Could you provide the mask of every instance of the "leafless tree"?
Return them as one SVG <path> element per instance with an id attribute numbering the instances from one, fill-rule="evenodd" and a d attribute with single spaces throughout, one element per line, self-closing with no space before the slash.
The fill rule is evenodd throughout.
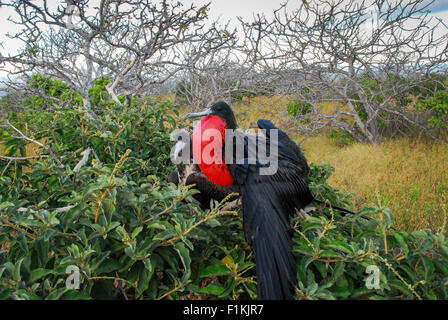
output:
<path id="1" fill-rule="evenodd" d="M 436 31 L 439 25 L 428 16 L 428 8 L 432 2 L 421 0 L 396 1 L 392 0 L 304 0 L 296 11 L 288 11 L 285 3 L 276 11 L 272 20 L 259 16 L 252 22 L 241 21 L 245 36 L 246 54 L 252 57 L 255 70 L 264 75 L 276 86 L 276 94 L 286 94 L 302 102 L 305 110 L 296 118 L 297 128 L 308 134 L 329 125 L 351 133 L 356 139 L 372 143 L 381 143 L 381 136 L 377 120 L 389 121 L 393 116 L 394 121 L 403 121 L 430 133 L 425 122 L 420 121 L 402 100 L 409 95 L 410 89 L 420 85 L 437 73 L 446 73 L 448 37 L 438 36 Z M 335 108 L 332 114 L 322 112 L 321 108 L 324 101 L 331 101 Z"/>
<path id="2" fill-rule="evenodd" d="M 160 91 L 161 86 L 180 89 L 187 105 L 194 109 L 202 108 L 218 99 L 231 99 L 243 91 L 255 94 L 284 95 L 301 102 L 304 107 L 297 117 L 278 115 L 289 119 L 302 133 L 311 134 L 324 127 L 331 126 L 351 133 L 356 139 L 374 143 L 382 142 L 378 121 L 410 124 L 431 133 L 420 113 L 412 110 L 402 100 L 409 95 L 410 89 L 420 85 L 432 75 L 446 71 L 448 38 L 435 33 L 439 24 L 426 14 L 431 3 L 425 0 L 321 0 L 303 1 L 297 10 L 288 11 L 286 3 L 275 11 L 273 20 L 256 14 L 253 23 L 240 19 L 240 32 L 229 32 L 228 25 L 222 27 L 208 21 L 207 12 L 208 6 L 198 8 L 166 0 L 156 3 L 150 1 L 118 0 L 65 1 L 55 5 L 46 0 L 1 2 L 15 9 L 16 16 L 11 18 L 18 26 L 18 33 L 9 36 L 23 41 L 23 51 L 15 55 L 0 54 L 0 69 L 8 70 L 11 76 L 20 75 L 27 77 L 36 72 L 62 80 L 82 96 L 85 109 L 90 111 L 89 91 L 95 78 L 106 77 L 112 81 L 106 86 L 110 95 L 116 102 L 121 94 L 129 100 L 136 95 Z M 322 112 L 322 103 L 326 101 L 333 102 L 334 113 Z"/>
<path id="3" fill-rule="evenodd" d="M 250 80 L 253 75 L 251 65 L 251 59 L 247 55 L 243 46 L 243 42 L 238 37 L 238 33 L 236 29 L 231 32 L 227 29 L 229 21 L 223 33 L 223 37 L 232 37 L 231 45 L 211 52 L 207 55 L 203 55 L 198 59 L 190 60 L 189 68 L 187 68 L 179 74 L 176 92 L 183 102 L 193 110 L 197 109 L 201 109 L 220 99 L 231 101 L 245 86 Z M 188 47 L 186 53 L 196 55 L 195 48 Z"/>
<path id="4" fill-rule="evenodd" d="M 44 0 L 36 1 L 19 0 L 2 3 L 15 9 L 16 16 L 10 18 L 18 27 L 18 32 L 8 36 L 23 41 L 23 51 L 14 55 L 8 54 L 0 54 L 0 68 L 8 71 L 11 77 L 19 75 L 27 77 L 36 72 L 66 82 L 71 88 L 82 96 L 85 110 L 91 110 L 89 91 L 95 79 L 106 77 L 111 80 L 106 88 L 112 99 L 119 102 L 119 95 L 125 95 L 129 102 L 132 97 L 165 83 L 184 70 L 188 69 L 203 57 L 233 45 L 234 38 L 233 34 L 226 34 L 214 23 L 208 23 L 208 5 L 198 8 L 192 5 L 186 7 L 179 1 L 162 0 L 157 3 L 153 1 L 121 0 L 61 1 L 57 2 Z M 190 48 L 189 54 L 184 51 L 186 47 Z"/>

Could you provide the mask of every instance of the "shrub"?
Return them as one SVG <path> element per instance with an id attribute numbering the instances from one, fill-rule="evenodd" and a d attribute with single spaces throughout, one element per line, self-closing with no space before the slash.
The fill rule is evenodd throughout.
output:
<path id="1" fill-rule="evenodd" d="M 302 101 L 290 101 L 287 106 L 287 110 L 290 115 L 294 117 L 296 117 L 310 113 L 312 109 L 312 105 L 306 102 Z"/>
<path id="2" fill-rule="evenodd" d="M 335 129 L 333 129 L 330 134 L 330 140 L 334 142 L 338 145 L 342 146 L 349 145 L 353 144 L 355 141 L 354 137 L 348 132 L 346 131 Z"/>
<path id="3" fill-rule="evenodd" d="M 448 91 L 437 91 L 434 97 L 431 97 L 424 99 L 419 100 L 416 107 L 420 110 L 432 110 L 433 114 L 429 120 L 429 124 L 434 127 L 443 127 L 448 128 Z"/>
<path id="4" fill-rule="evenodd" d="M 166 182 L 166 176 L 173 168 L 169 156 L 171 143 L 169 134 L 175 125 L 176 107 L 167 103 L 154 106 L 126 107 L 126 113 L 121 105 L 99 115 L 99 121 L 88 120 L 79 110 L 67 110 L 56 115 L 53 127 L 37 132 L 35 139 L 45 138 L 67 167 L 61 169 L 51 157 L 32 163 L 23 161 L 7 168 L 0 180 L 0 241 L 8 250 L 6 258 L 0 265 L 0 299 L 10 298 L 41 299 L 115 298 L 114 293 L 119 292 L 119 297 L 155 299 L 163 297 L 178 298 L 198 295 L 219 295 L 225 297 L 239 296 L 254 297 L 255 288 L 252 280 L 243 276 L 219 283 L 215 278 L 220 274 L 227 275 L 253 267 L 248 248 L 237 247 L 233 243 L 242 243 L 241 221 L 220 211 L 217 205 L 205 212 L 191 202 L 191 197 L 196 191 L 190 188 L 179 188 Z M 81 276 L 80 289 L 66 289 L 67 268 L 73 265 L 79 268 Z M 81 158 L 80 153 L 90 147 L 93 151 L 87 165 L 75 174 L 73 169 Z M 20 148 L 22 141 L 13 137 L 13 132 L 7 132 L 3 137 L 12 153 Z M 123 291 L 116 290 L 123 280 Z M 225 264 L 213 255 L 224 259 Z M 232 272 L 225 265 L 232 265 Z"/>
<path id="5" fill-rule="evenodd" d="M 211 209 L 203 211 L 192 200 L 192 195 L 197 191 L 190 187 L 179 187 L 166 182 L 166 176 L 174 168 L 169 159 L 170 133 L 176 125 L 176 106 L 166 103 L 154 105 L 109 106 L 108 110 L 99 113 L 97 122 L 86 118 L 81 110 L 65 110 L 52 115 L 52 126 L 34 131 L 33 139 L 44 139 L 66 167 L 61 169 L 51 156 L 35 162 L 17 161 L 12 165 L 2 160 L 0 183 L 0 241 L 5 252 L 0 256 L 0 299 L 210 299 L 248 299 L 257 297 L 253 253 L 244 239 L 241 217 L 221 210 L 224 203 L 214 203 Z M 297 215 L 292 218 L 294 249 L 297 261 L 297 299 L 447 299 L 448 263 L 448 242 L 443 232 L 435 234 L 420 230 L 411 234 L 391 228 L 393 216 L 388 208 L 366 208 L 355 215 L 342 217 L 337 211 L 314 204 L 304 209 L 311 217 L 304 218 Z M 325 183 L 334 169 L 328 165 L 319 166 L 311 164 L 311 189 L 317 197 L 338 205 L 350 206 L 350 196 Z M 366 268 L 372 265 L 378 268 L 379 289 L 366 289 Z M 15 138 L 13 133 L 6 130 L 2 136 L 11 154 L 21 149 L 22 140 Z M 80 289 L 66 288 L 67 276 L 77 268 L 80 276 Z M 89 148 L 93 149 L 86 164 L 77 172 L 73 172 L 81 157 L 80 153 Z"/>

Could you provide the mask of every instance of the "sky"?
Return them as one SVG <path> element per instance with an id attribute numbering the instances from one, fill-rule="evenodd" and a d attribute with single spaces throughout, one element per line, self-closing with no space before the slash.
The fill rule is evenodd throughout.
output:
<path id="1" fill-rule="evenodd" d="M 448 11 L 448 1 L 446 0 L 439 0 L 434 3 L 433 3 L 431 7 L 431 11 L 434 13 L 446 11 Z"/>
<path id="2" fill-rule="evenodd" d="M 185 4 L 193 3 L 198 6 L 211 2 L 209 16 L 212 20 L 219 19 L 223 24 L 229 20 L 236 21 L 236 17 L 241 17 L 246 20 L 251 20 L 255 13 L 263 13 L 268 17 L 273 17 L 272 11 L 279 8 L 280 4 L 285 2 L 285 0 L 187 0 L 180 1 Z M 3 43 L 3 48 L 0 47 L 1 54 L 6 55 L 9 53 L 14 53 L 20 47 L 20 43 L 12 40 L 6 39 L 6 33 L 13 33 L 17 31 L 17 26 L 7 21 L 7 18 L 14 12 L 9 8 L 4 6 L 0 8 L 0 21 L 2 21 L 0 31 L 0 43 Z M 446 26 L 439 29 L 439 35 L 443 35 L 448 33 L 448 0 L 437 0 L 430 6 L 431 15 L 440 19 L 444 22 Z M 298 7 L 302 0 L 289 0 L 288 6 L 291 10 Z M 51 0 L 51 4 L 56 4 L 56 0 Z M 3 78 L 4 74 L 0 73 L 0 78 Z M 60 0 L 59 3 L 65 3 L 65 1 Z M 424 0 L 428 3 L 432 0 Z M 0 1 L 6 3 L 10 1 Z"/>
<path id="3" fill-rule="evenodd" d="M 287 1 L 285 0 L 208 0 L 193 0 L 189 1 L 200 6 L 211 1 L 211 5 L 209 14 L 211 18 L 221 17 L 225 20 L 232 19 L 238 16 L 248 19 L 252 17 L 254 13 L 264 13 L 268 16 L 272 16 L 272 11 L 278 8 L 281 4 Z M 430 7 L 432 13 L 437 13 L 438 16 L 448 22 L 448 0 L 436 0 Z M 288 8 L 297 8 L 298 4 L 302 2 L 302 0 L 288 0 Z M 425 0 L 424 3 L 430 3 L 432 0 Z M 181 1 L 186 3 L 188 1 Z M 314 0 L 307 0 L 310 1 Z"/>
<path id="4" fill-rule="evenodd" d="M 236 17 L 241 17 L 246 20 L 251 20 L 255 13 L 263 13 L 268 17 L 272 17 L 272 12 L 279 7 L 283 3 L 287 0 L 186 0 L 180 1 L 185 4 L 193 3 L 198 6 L 211 2 L 209 16 L 212 20 L 219 19 L 223 24 L 229 20 L 236 20 Z M 16 32 L 18 27 L 6 19 L 14 12 L 9 8 L 4 6 L 0 8 L 0 21 L 2 21 L 0 32 L 0 43 L 4 42 L 5 49 L 0 49 L 2 53 L 13 51 L 17 48 L 17 44 L 12 41 L 6 39 L 6 34 Z M 437 0 L 430 6 L 431 15 L 439 18 L 443 20 L 447 26 L 444 31 L 448 32 L 448 4 L 448 0 Z M 288 0 L 288 6 L 291 10 L 298 7 L 302 0 Z M 65 3 L 65 0 L 52 0 L 51 4 L 61 3 Z M 432 0 L 425 0 L 428 4 Z M 0 2 L 8 2 L 0 0 Z"/>

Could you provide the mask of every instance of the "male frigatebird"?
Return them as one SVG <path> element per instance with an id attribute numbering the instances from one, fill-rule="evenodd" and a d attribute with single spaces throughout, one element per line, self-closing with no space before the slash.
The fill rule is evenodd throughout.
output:
<path id="1" fill-rule="evenodd" d="M 239 159 L 236 151 L 231 159 L 225 159 L 228 171 L 232 177 L 242 196 L 243 212 L 243 223 L 246 240 L 254 248 L 259 299 L 292 299 L 297 281 L 296 276 L 296 265 L 292 249 L 292 231 L 289 221 L 289 216 L 294 213 L 296 209 L 300 210 L 315 200 L 308 187 L 308 176 L 310 169 L 304 156 L 299 147 L 288 137 L 286 133 L 280 130 L 268 120 L 260 119 L 257 123 L 259 128 L 266 130 L 266 137 L 243 135 L 244 151 Z M 226 102 L 218 102 L 202 112 L 187 114 L 184 119 L 199 117 L 217 116 L 224 121 L 226 129 L 236 130 L 237 124 L 233 111 Z M 262 174 L 261 170 L 270 164 L 260 157 L 253 159 L 248 149 L 249 139 L 255 139 L 258 149 L 261 140 L 265 145 L 266 150 L 270 150 L 270 145 L 277 145 L 276 161 L 277 170 L 272 174 Z M 235 142 L 222 140 L 222 154 L 225 154 L 225 144 Z M 272 130 L 277 130 L 276 139 L 271 139 Z"/>
<path id="2" fill-rule="evenodd" d="M 215 200 L 219 202 L 233 193 L 239 194 L 239 189 L 237 185 L 233 184 L 229 186 L 223 186 L 214 183 L 208 179 L 200 169 L 198 165 L 193 162 L 192 143 L 191 138 L 188 144 L 180 140 L 176 142 L 174 149 L 174 158 L 177 163 L 184 153 L 189 154 L 189 160 L 187 163 L 179 162 L 177 165 L 177 170 L 170 173 L 168 181 L 177 185 L 181 183 L 186 186 L 191 185 L 195 185 L 195 188 L 201 192 L 193 195 L 193 197 L 199 204 L 203 210 L 210 208 L 211 200 Z M 230 200 L 233 200 L 238 197 L 231 197 Z M 189 135 L 187 131 L 183 133 Z"/>

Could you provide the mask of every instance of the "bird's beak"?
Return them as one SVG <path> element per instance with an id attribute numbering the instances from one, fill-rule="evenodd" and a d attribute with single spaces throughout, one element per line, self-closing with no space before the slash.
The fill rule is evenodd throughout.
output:
<path id="1" fill-rule="evenodd" d="M 185 121 L 187 119 L 192 118 L 196 118 L 205 116 L 213 114 L 211 108 L 208 108 L 203 111 L 195 113 L 191 113 L 186 115 L 183 120 Z"/>

